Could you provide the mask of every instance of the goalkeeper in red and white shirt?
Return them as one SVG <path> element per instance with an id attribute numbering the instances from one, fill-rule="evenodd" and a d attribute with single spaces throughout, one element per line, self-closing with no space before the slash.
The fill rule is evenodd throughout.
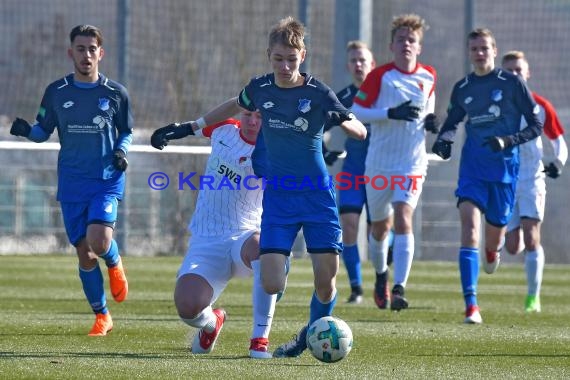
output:
<path id="1" fill-rule="evenodd" d="M 418 61 L 424 32 L 427 28 L 423 19 L 416 14 L 396 16 L 392 24 L 390 48 L 394 56 L 393 62 L 377 67 L 369 73 L 355 97 L 352 110 L 358 119 L 365 123 L 370 123 L 371 135 L 365 166 L 365 175 L 371 180 L 365 185 L 371 223 L 371 235 L 369 239 L 369 254 L 376 270 L 375 301 L 379 308 L 383 309 L 389 306 L 393 311 L 408 308 L 408 303 L 403 294 L 411 268 L 414 252 L 414 237 L 412 227 L 413 213 L 418 203 L 427 169 L 428 161 L 425 144 L 426 129 L 437 134 L 437 121 L 434 114 L 436 73 L 432 67 L 422 64 Z M 394 227 L 393 253 L 394 281 L 391 297 L 387 289 L 388 273 L 387 261 L 389 242 L 389 234 L 393 223 Z M 383 181 L 371 181 L 376 176 L 382 176 L 389 182 L 383 190 Z M 404 186 L 394 185 L 394 179 L 406 177 Z"/>
<path id="2" fill-rule="evenodd" d="M 259 233 L 262 209 L 263 183 L 253 172 L 252 155 L 261 126 L 261 117 L 259 113 L 245 110 L 240 113 L 240 120 L 229 119 L 208 127 L 198 122 L 171 124 L 155 131 L 151 138 L 151 146 L 161 150 L 173 139 L 178 139 L 191 135 L 210 137 L 212 149 L 204 173 L 200 178 L 200 189 L 195 210 L 189 226 L 191 233 L 188 250 L 178 272 L 174 298 L 176 307 L 181 320 L 188 325 L 199 329 L 192 342 L 192 354 L 207 354 L 213 349 L 226 318 L 226 312 L 221 308 L 213 309 L 213 305 L 233 277 L 244 277 L 253 275 L 252 301 L 253 305 L 253 328 L 250 346 L 250 358 L 264 359 L 273 357 L 268 350 L 268 339 L 273 317 L 277 295 L 266 293 L 261 284 L 259 253 Z"/>
<path id="3" fill-rule="evenodd" d="M 542 140 L 537 138 L 519 146 L 520 154 L 520 164 L 519 179 L 517 184 L 513 214 L 508 224 L 505 244 L 508 252 L 512 254 L 517 254 L 525 250 L 525 267 L 528 289 L 524 308 L 528 312 L 541 312 L 540 294 L 545 258 L 540 236 L 541 223 L 544 218 L 546 189 L 545 177 L 558 178 L 568 156 L 567 146 L 563 137 L 564 130 L 553 106 L 548 100 L 532 92 L 533 97 L 540 109 L 539 119 L 544 123 L 544 134 L 552 146 L 554 154 L 554 159 L 544 165 L 542 161 L 543 157 Z M 519 76 L 526 81 L 530 76 L 529 64 L 523 52 L 519 51 L 510 51 L 502 57 L 502 68 Z M 521 129 L 527 126 L 523 118 Z"/>

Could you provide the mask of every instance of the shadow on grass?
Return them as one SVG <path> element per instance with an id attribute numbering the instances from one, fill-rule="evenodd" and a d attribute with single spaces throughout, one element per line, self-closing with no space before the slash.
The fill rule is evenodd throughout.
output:
<path id="1" fill-rule="evenodd" d="M 320 363 L 310 364 L 297 362 L 299 358 L 260 360 L 252 359 L 248 356 L 240 355 L 198 355 L 190 353 L 185 350 L 178 350 L 178 352 L 167 354 L 158 354 L 105 352 L 49 352 L 37 353 L 39 352 L 30 353 L 7 351 L 0 352 L 0 360 L 21 359 L 50 359 L 54 364 L 64 359 L 84 358 L 121 359 L 133 359 L 137 360 L 141 359 L 150 360 L 181 359 L 192 359 L 198 361 L 216 361 L 239 360 L 250 360 L 260 365 L 267 365 L 273 367 L 277 365 L 292 367 L 312 367 L 320 365 Z"/>

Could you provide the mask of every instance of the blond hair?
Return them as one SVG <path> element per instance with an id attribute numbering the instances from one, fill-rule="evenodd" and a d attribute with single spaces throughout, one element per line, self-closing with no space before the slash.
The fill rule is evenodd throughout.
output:
<path id="1" fill-rule="evenodd" d="M 521 59 L 525 61 L 526 62 L 527 60 L 525 56 L 524 52 L 516 50 L 512 50 L 503 55 L 502 60 L 502 64 L 503 64 L 508 61 L 516 60 Z"/>
<path id="2" fill-rule="evenodd" d="M 279 44 L 284 46 L 301 50 L 305 49 L 304 39 L 305 37 L 305 28 L 303 24 L 295 19 L 291 15 L 281 20 L 270 30 L 268 41 L 268 48 L 271 49 L 274 45 Z"/>
<path id="3" fill-rule="evenodd" d="M 391 38 L 391 42 L 393 42 L 396 34 L 399 29 L 404 28 L 408 29 L 419 34 L 419 40 L 422 41 L 424 32 L 428 30 L 430 26 L 428 26 L 423 18 L 416 14 L 402 14 L 404 15 L 395 16 L 392 21 Z"/>
<path id="4" fill-rule="evenodd" d="M 347 43 L 346 50 L 347 53 L 351 51 L 351 50 L 364 49 L 370 50 L 368 46 L 364 41 L 358 40 L 352 40 Z"/>

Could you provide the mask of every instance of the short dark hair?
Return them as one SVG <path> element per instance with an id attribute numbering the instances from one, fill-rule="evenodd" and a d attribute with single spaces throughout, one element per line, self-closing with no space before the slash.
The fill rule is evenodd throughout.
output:
<path id="1" fill-rule="evenodd" d="M 96 38 L 98 46 L 103 46 L 103 38 L 101 30 L 95 26 L 89 25 L 83 24 L 85 25 L 79 25 L 73 28 L 70 33 L 69 37 L 72 44 L 77 36 L 83 36 L 92 37 Z"/>

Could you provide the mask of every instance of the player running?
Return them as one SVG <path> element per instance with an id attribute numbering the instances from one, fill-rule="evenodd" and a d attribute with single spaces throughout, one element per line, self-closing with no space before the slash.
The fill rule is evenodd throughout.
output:
<path id="1" fill-rule="evenodd" d="M 250 344 L 250 358 L 265 359 L 273 357 L 268 350 L 270 330 L 275 307 L 276 295 L 267 294 L 262 287 L 259 256 L 259 231 L 262 211 L 263 183 L 253 172 L 252 155 L 261 125 L 261 117 L 258 111 L 243 110 L 240 115 L 240 120 L 231 119 L 194 131 L 191 123 L 174 124 L 155 130 L 150 142 L 156 149 L 163 149 L 169 140 L 181 138 L 190 135 L 210 137 L 212 150 L 207 162 L 204 177 L 211 180 L 211 187 L 200 190 L 189 228 L 191 235 L 187 252 L 178 273 L 174 297 L 176 307 L 183 322 L 200 330 L 194 336 L 191 349 L 192 353 L 203 354 L 212 352 L 226 318 L 226 311 L 212 308 L 231 278 L 249 276 L 253 273 L 252 303 L 253 307 L 253 328 Z"/>
<path id="2" fill-rule="evenodd" d="M 541 235 L 541 223 L 544 217 L 546 190 L 545 174 L 552 178 L 558 178 L 569 154 L 563 136 L 564 130 L 553 106 L 548 100 L 532 92 L 532 96 L 540 108 L 539 117 L 544 126 L 544 133 L 551 145 L 556 159 L 548 164 L 545 168 L 542 162 L 543 155 L 541 138 L 535 139 L 519 146 L 520 154 L 520 170 L 516 190 L 514 212 L 508 224 L 505 244 L 507 251 L 511 254 L 517 254 L 525 250 L 525 268 L 528 288 L 525 303 L 525 312 L 541 312 L 540 294 L 544 265 L 544 251 L 540 241 Z M 530 77 L 529 64 L 523 52 L 519 51 L 510 51 L 502 57 L 502 67 L 527 81 Z M 527 126 L 523 119 L 521 129 Z"/>
<path id="3" fill-rule="evenodd" d="M 499 266 L 500 255 L 507 224 L 514 208 L 516 184 L 519 170 L 519 145 L 536 138 L 542 132 L 542 125 L 538 118 L 538 108 L 523 80 L 509 72 L 495 67 L 494 60 L 497 54 L 496 41 L 490 30 L 481 27 L 469 33 L 467 39 L 469 58 L 474 68 L 473 72 L 455 84 L 451 95 L 448 115 L 431 150 L 445 160 L 451 157 L 451 146 L 459 124 L 467 116 L 465 124 L 466 138 L 462 149 L 458 185 L 456 192 L 461 223 L 461 247 L 459 251 L 459 268 L 466 309 L 464 323 L 481 324 L 482 320 L 477 300 L 477 288 L 479 273 L 479 247 L 481 214 L 485 214 L 485 253 L 483 257 L 484 270 L 488 273 L 494 273 Z M 520 131 L 521 115 L 527 121 L 527 127 Z"/>
<path id="4" fill-rule="evenodd" d="M 421 43 L 427 26 L 420 16 L 413 14 L 396 16 L 392 23 L 390 48 L 395 60 L 371 71 L 362 84 L 354 99 L 353 111 L 360 120 L 370 123 L 371 133 L 365 172 L 368 179 L 381 175 L 388 179 L 405 178 L 406 182 L 397 186 L 385 186 L 382 190 L 372 182 L 365 184 L 371 222 L 371 233 L 369 237 L 369 255 L 376 271 L 374 298 L 378 307 L 382 309 L 389 307 L 397 312 L 408 307 L 408 301 L 405 297 L 405 289 L 410 272 L 415 248 L 413 229 L 413 214 L 420 197 L 425 176 L 427 172 L 428 160 L 425 145 L 426 130 L 437 133 L 437 122 L 434 114 L 436 73 L 432 67 L 422 64 L 418 60 L 422 47 Z M 390 229 L 394 227 L 393 254 L 394 285 L 390 294 L 388 287 L 388 254 L 390 239 Z"/>
<path id="5" fill-rule="evenodd" d="M 342 251 L 341 230 L 338 218 L 334 187 L 329 178 L 321 149 L 324 122 L 338 123 L 349 135 L 359 139 L 366 138 L 366 129 L 338 100 L 330 88 L 308 74 L 300 73 L 299 68 L 305 57 L 304 26 L 291 17 L 286 17 L 270 30 L 267 53 L 273 72 L 255 78 L 241 91 L 237 101 L 230 99 L 192 123 L 197 128 L 220 121 L 244 109 L 252 111 L 259 109 L 262 117 L 262 129 L 267 158 L 266 187 L 264 191 L 260 244 L 261 277 L 264 289 L 272 295 L 284 290 L 287 277 L 284 269 L 298 231 L 302 228 L 313 266 L 315 291 L 311 300 L 309 323 L 321 317 L 331 315 L 336 301 L 336 291 L 335 282 L 339 264 L 338 255 Z M 306 348 L 307 323 L 293 340 L 277 348 L 273 353 L 274 357 L 298 357 Z"/>
<path id="6" fill-rule="evenodd" d="M 109 79 L 99 72 L 98 65 L 104 55 L 102 32 L 97 28 L 89 25 L 79 25 L 71 30 L 68 54 L 74 65 L 74 72 L 50 84 L 45 91 L 35 123 L 32 127 L 26 120 L 16 118 L 9 133 L 37 142 L 45 142 L 57 127 L 61 147 L 58 160 L 58 184 L 57 199 L 61 205 L 62 213 L 68 239 L 75 248 L 79 263 L 79 274 L 86 297 L 97 318 L 88 336 L 105 336 L 113 327 L 113 322 L 107 306 L 103 276 L 98 263 L 98 258 L 102 258 L 108 268 L 111 293 L 116 302 L 124 302 L 128 293 L 128 286 L 117 244 L 113 237 L 113 231 L 117 217 L 118 203 L 123 196 L 125 181 L 125 171 L 128 164 L 126 156 L 132 140 L 133 119 L 131 114 L 129 97 L 125 88 L 120 84 Z"/>

